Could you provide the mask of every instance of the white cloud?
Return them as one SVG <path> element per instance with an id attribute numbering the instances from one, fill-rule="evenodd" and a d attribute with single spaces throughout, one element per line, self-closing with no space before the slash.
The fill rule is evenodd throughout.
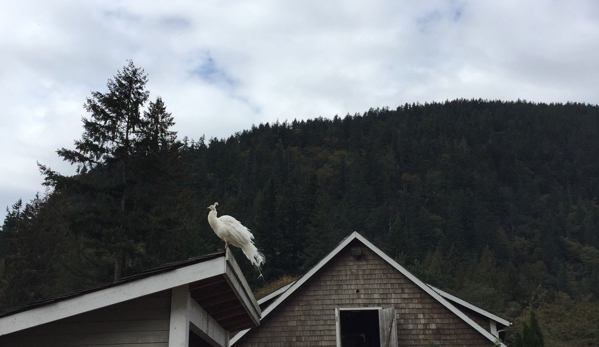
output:
<path id="1" fill-rule="evenodd" d="M 501 1 L 432 0 L 423 2 L 382 0 L 372 1 L 318 1 L 286 2 L 267 0 L 250 2 L 232 1 L 170 1 L 166 2 L 128 1 L 21 0 L 0 2 L 0 85 L 2 126 L 0 132 L 0 210 L 22 197 L 27 201 L 39 190 L 42 179 L 36 169 L 37 160 L 63 172 L 73 172 L 54 152 L 61 147 L 72 148 L 73 141 L 81 136 L 81 117 L 86 115 L 82 106 L 91 91 L 106 91 L 106 82 L 131 59 L 149 74 L 151 97 L 162 96 L 169 111 L 174 115 L 180 137 L 225 137 L 259 123 L 350 114 L 367 111 L 370 107 L 395 107 L 404 103 L 438 101 L 457 98 L 524 99 L 541 102 L 568 101 L 598 103 L 596 62 L 599 55 L 599 3 L 593 0 Z"/>

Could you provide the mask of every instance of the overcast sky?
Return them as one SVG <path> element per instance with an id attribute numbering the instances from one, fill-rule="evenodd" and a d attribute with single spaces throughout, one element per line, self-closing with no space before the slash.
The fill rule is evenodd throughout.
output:
<path id="1" fill-rule="evenodd" d="M 106 82 L 131 60 L 148 74 L 151 101 L 160 95 L 175 119 L 179 138 L 223 138 L 261 123 L 361 113 L 372 107 L 396 107 L 405 103 L 441 101 L 462 98 L 514 100 L 599 103 L 599 0 L 526 0 L 444 1 L 440 0 L 300 1 L 265 0 L 261 1 L 188 1 L 0 0 L 0 224 L 5 217 L 5 208 L 21 198 L 26 202 L 44 189 L 37 161 L 67 175 L 75 171 L 54 152 L 60 147 L 73 148 L 73 142 L 82 135 L 83 104 L 92 91 L 106 92 Z"/>

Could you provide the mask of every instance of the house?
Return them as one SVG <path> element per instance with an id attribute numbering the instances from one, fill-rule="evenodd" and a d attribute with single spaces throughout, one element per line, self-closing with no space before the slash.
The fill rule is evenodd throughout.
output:
<path id="1" fill-rule="evenodd" d="M 229 333 L 258 326 L 260 322 L 260 309 L 233 255 L 227 251 L 166 265 L 135 276 L 124 278 L 118 282 L 31 305 L 0 316 L 0 346 L 77 346 L 180 347 L 229 346 Z"/>
<path id="2" fill-rule="evenodd" d="M 492 346 L 499 340 L 499 332 L 511 324 L 507 321 L 441 290 L 425 284 L 355 231 L 304 276 L 260 300 L 263 312 L 260 326 L 244 330 L 233 336 L 230 343 L 236 347 L 273 346 Z"/>

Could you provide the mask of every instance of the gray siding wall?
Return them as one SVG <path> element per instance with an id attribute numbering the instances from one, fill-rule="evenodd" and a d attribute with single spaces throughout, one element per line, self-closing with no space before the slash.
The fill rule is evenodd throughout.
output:
<path id="1" fill-rule="evenodd" d="M 89 312 L 0 337 L 0 346 L 31 347 L 82 346 L 97 347 L 168 347 L 171 295 L 169 290 Z"/>
<path id="2" fill-rule="evenodd" d="M 491 342 L 420 288 L 373 252 L 362 245 L 363 257 L 357 261 L 351 255 L 351 246 L 361 246 L 360 242 L 352 242 L 299 289 L 275 310 L 262 320 L 261 326 L 250 331 L 233 346 L 238 347 L 313 346 L 336 346 L 335 307 L 343 308 L 375 306 L 386 308 L 392 307 L 396 308 L 398 346 L 428 346 L 432 345 L 445 346 L 493 346 Z"/>

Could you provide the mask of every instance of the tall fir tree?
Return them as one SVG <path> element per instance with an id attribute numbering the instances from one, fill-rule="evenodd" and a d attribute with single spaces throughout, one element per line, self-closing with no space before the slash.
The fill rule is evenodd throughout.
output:
<path id="1" fill-rule="evenodd" d="M 539 324 L 534 311 L 532 309 L 530 313 L 530 318 L 529 322 L 524 322 L 522 326 L 521 331 L 516 332 L 514 347 L 545 347 L 544 338 Z"/>
<path id="2" fill-rule="evenodd" d="M 145 250 L 139 228 L 140 214 L 131 212 L 136 209 L 131 195 L 136 178 L 135 170 L 132 166 L 135 157 L 138 153 L 141 141 L 152 137 L 147 132 L 157 131 L 162 126 L 170 126 L 172 122 L 162 119 L 156 124 L 151 116 L 142 117 L 142 109 L 149 97 L 149 91 L 145 90 L 148 79 L 144 70 L 136 66 L 130 61 L 113 79 L 107 81 L 108 92 L 93 92 L 84 105 L 85 110 L 90 113 L 90 118 L 82 118 L 84 131 L 81 139 L 75 141 L 75 150 L 62 148 L 57 151 L 59 156 L 77 167 L 78 175 L 70 177 L 63 176 L 42 165 L 39 167 L 46 178 L 44 183 L 57 189 L 69 189 L 76 198 L 80 212 L 76 227 L 85 233 L 90 240 L 90 246 L 96 248 L 100 258 L 112 259 L 114 266 L 113 277 L 115 281 L 121 277 L 125 265 Z"/>

